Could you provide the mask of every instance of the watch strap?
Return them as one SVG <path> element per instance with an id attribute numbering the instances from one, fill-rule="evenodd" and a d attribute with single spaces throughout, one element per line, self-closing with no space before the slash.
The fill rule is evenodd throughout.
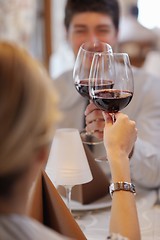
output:
<path id="1" fill-rule="evenodd" d="M 109 191 L 111 196 L 111 198 L 115 190 L 116 191 L 122 191 L 120 190 L 125 191 L 129 191 L 133 193 L 135 196 L 136 192 L 135 185 L 133 183 L 123 182 L 118 182 L 114 183 L 111 183 L 109 187 Z"/>

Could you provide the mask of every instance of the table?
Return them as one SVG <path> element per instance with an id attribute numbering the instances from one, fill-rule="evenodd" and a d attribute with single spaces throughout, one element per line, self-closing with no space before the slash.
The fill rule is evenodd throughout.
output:
<path id="1" fill-rule="evenodd" d="M 159 202 L 160 196 L 160 190 L 159 192 L 155 190 L 146 190 L 138 189 L 136 198 L 136 202 L 138 213 L 142 238 L 142 240 L 160 240 L 160 206 Z M 87 240 L 105 240 L 108 233 L 109 220 L 110 216 L 110 207 L 106 207 L 108 208 L 87 211 L 81 212 L 80 217 L 75 219 L 76 220 L 82 229 L 87 238 Z M 77 211 L 72 212 L 75 214 L 76 212 Z"/>
<path id="2" fill-rule="evenodd" d="M 136 198 L 136 202 L 139 220 L 141 232 L 142 240 L 160 240 L 160 189 L 158 190 L 143 189 L 137 186 L 137 183 L 136 185 L 136 191 L 137 193 Z M 110 205 L 106 207 L 99 209 L 94 209 L 85 210 L 85 211 L 79 208 L 78 211 L 72 211 L 73 215 L 76 215 L 76 220 L 79 225 L 84 233 L 87 239 L 88 240 L 105 240 L 108 233 L 110 216 L 111 204 L 110 202 Z M 108 202 L 108 196 L 110 201 L 112 200 L 108 195 L 107 200 Z"/>

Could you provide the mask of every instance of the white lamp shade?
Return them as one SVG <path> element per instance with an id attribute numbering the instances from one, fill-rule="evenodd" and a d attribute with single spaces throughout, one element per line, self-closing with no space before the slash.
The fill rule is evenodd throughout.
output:
<path id="1" fill-rule="evenodd" d="M 80 135 L 77 129 L 69 128 L 65 128 L 61 129 L 57 129 L 53 140 L 49 157 L 46 167 L 46 171 L 53 181 L 58 185 L 68 185 L 72 186 L 89 182 L 93 179 L 88 162 L 84 149 L 81 139 Z"/>

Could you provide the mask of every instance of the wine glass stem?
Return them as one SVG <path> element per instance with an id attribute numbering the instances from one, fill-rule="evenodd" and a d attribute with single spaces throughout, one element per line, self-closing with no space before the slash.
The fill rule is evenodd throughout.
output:
<path id="1" fill-rule="evenodd" d="M 65 186 L 66 192 L 67 206 L 70 212 L 71 212 L 71 205 L 70 207 L 71 196 L 72 186 L 68 185 Z"/>

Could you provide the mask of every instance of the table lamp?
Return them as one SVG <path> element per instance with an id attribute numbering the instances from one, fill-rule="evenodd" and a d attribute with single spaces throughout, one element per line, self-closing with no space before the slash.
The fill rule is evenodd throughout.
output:
<path id="1" fill-rule="evenodd" d="M 62 185 L 65 187 L 66 191 L 67 204 L 70 211 L 71 211 L 70 204 L 72 187 L 79 184 L 83 184 L 89 182 L 93 179 L 85 152 L 81 139 L 78 129 L 70 128 L 63 128 L 61 129 L 57 129 L 54 136 L 49 157 L 46 167 L 47 172 L 56 185 Z"/>

